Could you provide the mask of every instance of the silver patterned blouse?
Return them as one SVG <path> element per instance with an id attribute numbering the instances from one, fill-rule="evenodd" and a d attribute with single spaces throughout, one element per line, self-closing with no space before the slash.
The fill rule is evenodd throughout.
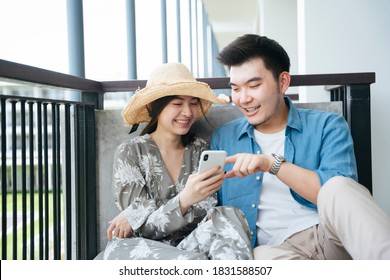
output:
<path id="1" fill-rule="evenodd" d="M 120 145 L 117 149 L 114 157 L 113 192 L 116 203 L 120 210 L 124 210 L 127 218 L 134 231 L 133 235 L 160 241 L 175 246 L 193 230 L 211 208 L 217 204 L 216 196 L 212 196 L 190 208 L 184 216 L 180 213 L 178 194 L 184 187 L 189 175 L 197 171 L 198 163 L 201 152 L 208 148 L 208 144 L 201 138 L 195 138 L 195 141 L 185 147 L 182 168 L 177 182 L 173 182 L 168 172 L 158 148 L 150 135 L 145 135 L 136 137 Z"/>

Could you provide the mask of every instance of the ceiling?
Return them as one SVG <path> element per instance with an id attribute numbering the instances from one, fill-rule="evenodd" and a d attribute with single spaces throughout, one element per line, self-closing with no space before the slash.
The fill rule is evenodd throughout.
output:
<path id="1" fill-rule="evenodd" d="M 203 0 L 206 11 L 220 49 L 222 48 L 239 36 L 248 33 L 259 33 L 259 25 L 258 21 L 259 15 L 258 0 Z"/>

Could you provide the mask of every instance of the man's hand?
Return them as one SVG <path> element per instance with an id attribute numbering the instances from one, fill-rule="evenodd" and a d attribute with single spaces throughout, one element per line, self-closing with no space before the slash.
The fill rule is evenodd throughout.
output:
<path id="1" fill-rule="evenodd" d="M 240 178 L 259 172 L 267 172 L 270 170 L 275 159 L 271 156 L 262 154 L 237 154 L 226 158 L 225 163 L 228 164 L 234 164 L 232 170 L 226 173 L 224 178 L 240 177 Z"/>

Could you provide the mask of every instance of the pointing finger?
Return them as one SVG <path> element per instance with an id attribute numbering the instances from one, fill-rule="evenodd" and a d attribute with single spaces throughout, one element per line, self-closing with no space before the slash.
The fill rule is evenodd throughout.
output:
<path id="1" fill-rule="evenodd" d="M 233 156 L 226 157 L 225 162 L 227 164 L 235 163 L 237 159 L 237 155 L 233 155 Z"/>

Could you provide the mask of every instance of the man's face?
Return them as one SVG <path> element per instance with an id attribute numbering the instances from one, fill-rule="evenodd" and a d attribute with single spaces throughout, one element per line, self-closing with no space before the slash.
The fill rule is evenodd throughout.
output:
<path id="1" fill-rule="evenodd" d="M 250 123 L 257 129 L 265 132 L 272 128 L 274 120 L 278 118 L 278 112 L 282 101 L 284 103 L 283 99 L 284 93 L 270 70 L 266 69 L 262 58 L 254 58 L 240 65 L 230 67 L 230 83 L 232 90 L 232 100 L 234 104 L 240 108 Z"/>

